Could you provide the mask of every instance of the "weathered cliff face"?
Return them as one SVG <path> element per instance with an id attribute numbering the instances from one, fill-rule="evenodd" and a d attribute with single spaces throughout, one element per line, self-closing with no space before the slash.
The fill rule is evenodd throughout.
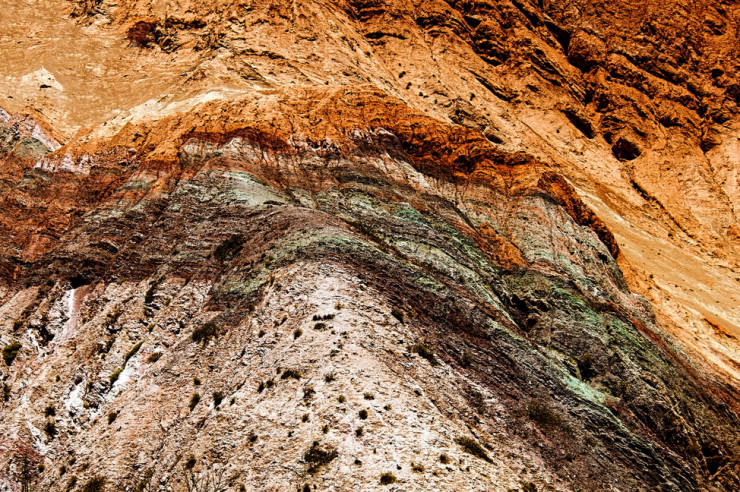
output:
<path id="1" fill-rule="evenodd" d="M 739 487 L 738 350 L 737 9 L 733 3 L 513 2 L 157 2 L 141 1 L 12 2 L 13 14 L 0 17 L 8 73 L 1 77 L 0 150 L 0 331 L 3 393 L 0 490 L 20 490 L 24 477 L 41 490 L 77 490 L 104 478 L 106 490 L 203 490 L 376 489 L 383 475 L 401 490 L 732 490 Z"/>

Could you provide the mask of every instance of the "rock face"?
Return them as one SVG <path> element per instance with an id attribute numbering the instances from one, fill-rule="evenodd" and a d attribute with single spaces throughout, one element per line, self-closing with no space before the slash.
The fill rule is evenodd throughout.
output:
<path id="1" fill-rule="evenodd" d="M 63 490 L 737 490 L 740 486 L 740 363 L 740 279 L 738 210 L 738 7 L 736 2 L 640 2 L 418 1 L 196 2 L 12 0 L 0 20 L 0 50 L 6 61 L 0 89 L 0 340 L 1 344 L 0 491 Z"/>

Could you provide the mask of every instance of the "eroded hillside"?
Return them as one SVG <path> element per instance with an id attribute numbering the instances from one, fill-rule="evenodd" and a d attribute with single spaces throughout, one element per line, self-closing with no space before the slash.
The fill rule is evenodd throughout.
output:
<path id="1" fill-rule="evenodd" d="M 398 2 L 394 1 L 224 2 L 109 0 L 11 2 L 0 18 L 5 67 L 0 76 L 0 203 L 0 336 L 4 359 L 0 488 L 19 491 L 25 477 L 42 490 L 76 490 L 104 478 L 108 490 L 187 490 L 187 480 L 218 482 L 229 490 L 355 489 L 444 490 L 732 490 L 737 488 L 740 295 L 738 205 L 738 8 L 734 2 Z"/>

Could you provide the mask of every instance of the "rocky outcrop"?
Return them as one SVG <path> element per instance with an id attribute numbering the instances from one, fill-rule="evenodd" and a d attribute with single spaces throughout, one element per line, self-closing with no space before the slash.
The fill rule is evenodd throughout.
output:
<path id="1" fill-rule="evenodd" d="M 31 7 L 14 0 L 11 16 L 0 18 L 8 74 L 0 84 L 9 97 L 0 106 L 0 253 L 0 406 L 0 490 L 20 490 L 25 482 L 41 490 L 370 490 L 389 486 L 405 490 L 734 490 L 740 487 L 738 464 L 737 259 L 734 63 L 737 8 L 722 2 L 639 6 L 622 2 L 435 1 L 237 2 L 60 1 Z M 44 73 L 27 63 L 25 33 L 32 31 Z M 91 72 L 64 76 L 71 52 L 86 62 Z"/>

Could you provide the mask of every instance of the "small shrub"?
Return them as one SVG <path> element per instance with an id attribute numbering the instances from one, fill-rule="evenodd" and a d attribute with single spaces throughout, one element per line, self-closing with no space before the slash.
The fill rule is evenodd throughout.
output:
<path id="1" fill-rule="evenodd" d="M 201 385 L 201 381 L 198 377 L 194 377 L 193 379 L 193 383 L 195 386 L 199 386 Z"/>
<path id="2" fill-rule="evenodd" d="M 190 399 L 189 406 L 190 410 L 192 411 L 199 402 L 200 401 L 200 397 L 199 393 L 195 392 L 194 392 Z"/>
<path id="3" fill-rule="evenodd" d="M 241 250 L 246 240 L 243 235 L 235 235 L 219 244 L 213 253 L 213 257 L 222 263 L 235 257 Z"/>
<path id="4" fill-rule="evenodd" d="M 393 473 L 389 472 L 385 472 L 387 473 L 383 473 L 380 477 L 380 484 L 383 485 L 389 485 L 395 483 L 397 480 L 396 476 Z"/>
<path id="5" fill-rule="evenodd" d="M 57 430 L 54 422 L 52 421 L 47 421 L 44 426 L 44 431 L 49 438 L 49 439 L 53 439 L 57 434 Z"/>
<path id="6" fill-rule="evenodd" d="M 533 400 L 528 403 L 526 408 L 528 416 L 537 423 L 545 427 L 564 427 L 564 424 L 560 416 L 556 413 L 548 406 L 543 402 L 539 400 Z"/>
<path id="7" fill-rule="evenodd" d="M 392 316 L 397 319 L 400 323 L 404 323 L 404 312 L 394 307 L 391 311 Z"/>
<path id="8" fill-rule="evenodd" d="M 163 282 L 164 278 L 159 278 L 151 283 L 148 288 L 147 292 L 145 293 L 144 304 L 147 305 L 151 305 L 154 300 L 154 295 L 159 285 Z"/>
<path id="9" fill-rule="evenodd" d="M 363 429 L 364 428 L 360 427 L 355 430 L 355 433 L 358 438 L 361 437 L 362 437 L 363 433 Z"/>
<path id="10" fill-rule="evenodd" d="M 251 433 L 248 438 L 248 439 L 250 443 L 254 443 L 258 440 L 258 436 L 256 434 L 252 433 Z"/>
<path id="11" fill-rule="evenodd" d="M 266 382 L 265 384 L 267 388 L 271 388 L 275 385 L 274 380 L 271 379 L 267 381 Z"/>
<path id="12" fill-rule="evenodd" d="M 345 403 L 346 401 L 346 397 L 344 395 L 340 395 L 338 398 L 338 402 L 341 403 Z"/>
<path id="13" fill-rule="evenodd" d="M 366 420 L 368 416 L 368 414 L 367 410 L 363 409 L 361 410 L 360 410 L 358 414 L 361 420 Z"/>
<path id="14" fill-rule="evenodd" d="M 304 391 L 303 398 L 304 402 L 308 402 L 315 395 L 315 391 L 313 387 L 309 386 L 304 389 Z"/>
<path id="15" fill-rule="evenodd" d="M 415 344 L 409 348 L 409 352 L 418 354 L 421 357 L 429 361 L 433 366 L 438 364 L 432 350 L 424 344 Z"/>
<path id="16" fill-rule="evenodd" d="M 65 474 L 66 474 L 67 469 L 65 465 L 61 465 L 59 468 L 59 475 L 62 476 Z"/>
<path id="17" fill-rule="evenodd" d="M 190 455 L 186 461 L 183 467 L 187 470 L 192 470 L 196 464 L 196 460 L 194 456 Z"/>
<path id="18" fill-rule="evenodd" d="M 118 379 L 123 370 L 123 368 L 118 368 L 112 373 L 111 374 L 109 378 L 110 385 L 113 386 L 114 384 Z"/>
<path id="19" fill-rule="evenodd" d="M 260 330 L 258 334 L 259 339 L 260 338 L 262 337 L 267 333 L 264 330 Z"/>
<path id="20" fill-rule="evenodd" d="M 44 414 L 46 417 L 55 416 L 56 414 L 55 408 L 52 406 L 50 405 L 44 408 Z"/>
<path id="21" fill-rule="evenodd" d="M 343 309 L 344 305 L 340 302 L 338 300 L 335 304 L 334 308 L 337 310 L 339 310 Z"/>
<path id="22" fill-rule="evenodd" d="M 461 366 L 467 368 L 468 366 L 469 368 L 472 363 L 472 356 L 469 351 L 465 351 L 462 356 L 461 359 Z"/>
<path id="23" fill-rule="evenodd" d="M 299 338 L 303 333 L 303 332 L 300 328 L 296 328 L 293 334 L 295 339 Z"/>
<path id="24" fill-rule="evenodd" d="M 304 423 L 308 422 L 309 418 L 309 416 L 308 414 L 304 414 L 301 419 L 303 423 Z"/>
<path id="25" fill-rule="evenodd" d="M 483 396 L 480 392 L 476 390 L 472 390 L 470 394 L 470 399 L 473 407 L 477 409 L 480 413 L 485 409 L 485 400 Z"/>
<path id="26" fill-rule="evenodd" d="M 327 434 L 329 432 L 330 428 L 328 424 L 324 424 L 326 425 L 322 426 L 322 433 Z"/>
<path id="27" fill-rule="evenodd" d="M 281 376 L 281 379 L 286 379 L 290 378 L 294 379 L 299 380 L 302 378 L 302 374 L 300 371 L 292 369 L 286 369 Z"/>
<path id="28" fill-rule="evenodd" d="M 315 473 L 322 467 L 334 460 L 338 455 L 337 450 L 334 448 L 322 449 L 319 445 L 318 441 L 314 441 L 311 447 L 304 455 L 304 460 L 309 466 L 307 471 L 311 474 Z"/>
<path id="29" fill-rule="evenodd" d="M 302 488 L 302 492 L 311 492 L 311 488 L 309 484 L 304 484 Z"/>
<path id="30" fill-rule="evenodd" d="M 209 342 L 211 338 L 215 338 L 219 336 L 220 328 L 214 322 L 210 321 L 194 330 L 192 336 L 192 340 L 196 343 L 200 343 L 205 346 Z"/>
<path id="31" fill-rule="evenodd" d="M 319 331 L 324 329 L 327 327 L 326 323 L 322 322 L 319 322 L 315 323 L 313 328 L 316 330 L 320 330 Z"/>
<path id="32" fill-rule="evenodd" d="M 17 356 L 22 346 L 19 342 L 12 342 L 4 347 L 2 350 L 2 356 L 4 361 L 7 366 L 11 365 Z"/>
<path id="33" fill-rule="evenodd" d="M 328 372 L 328 373 L 324 375 L 324 380 L 326 383 L 330 383 L 335 381 L 336 379 L 335 373 L 332 371 L 333 372 Z"/>
<path id="34" fill-rule="evenodd" d="M 449 464 L 450 462 L 450 458 L 445 454 L 441 454 L 439 458 L 441 464 Z"/>
<path id="35" fill-rule="evenodd" d="M 412 463 L 411 466 L 413 472 L 419 473 L 423 473 L 425 470 L 424 466 L 420 464 L 418 464 Z"/>
<path id="36" fill-rule="evenodd" d="M 124 365 L 136 354 L 141 347 L 143 345 L 144 341 L 140 341 L 131 348 L 126 354 L 124 358 Z"/>
<path id="37" fill-rule="evenodd" d="M 522 492 L 537 492 L 537 488 L 536 487 L 533 483 L 529 482 L 523 482 L 521 488 Z"/>
<path id="38" fill-rule="evenodd" d="M 483 448 L 474 439 L 466 437 L 459 437 L 456 439 L 456 443 L 459 444 L 464 451 L 485 461 L 491 463 L 491 460 Z"/>
<path id="39" fill-rule="evenodd" d="M 164 354 L 161 352 L 154 352 L 149 355 L 149 356 L 147 360 L 149 363 L 154 363 L 158 361 L 162 356 Z"/>
<path id="40" fill-rule="evenodd" d="M 257 392 L 259 393 L 263 392 L 265 388 L 265 384 L 262 382 L 260 382 L 258 386 Z"/>
<path id="41" fill-rule="evenodd" d="M 218 391 L 213 393 L 212 397 L 213 397 L 214 404 L 214 408 L 218 408 L 222 401 L 224 396 L 222 392 Z"/>
<path id="42" fill-rule="evenodd" d="M 374 400 L 374 394 L 366 392 L 366 393 L 363 394 L 365 400 Z"/>
<path id="43" fill-rule="evenodd" d="M 107 416 L 107 420 L 109 425 L 113 423 L 116 419 L 118 415 L 118 412 L 116 411 L 112 412 L 110 412 Z"/>
<path id="44" fill-rule="evenodd" d="M 119 309 L 114 309 L 114 310 L 107 314 L 106 317 L 106 322 L 109 327 L 111 327 L 116 324 L 122 313 Z"/>
<path id="45" fill-rule="evenodd" d="M 318 315 L 318 314 L 313 316 L 312 320 L 315 321 L 324 321 L 331 320 L 335 318 L 335 314 L 331 313 L 333 314 Z"/>

